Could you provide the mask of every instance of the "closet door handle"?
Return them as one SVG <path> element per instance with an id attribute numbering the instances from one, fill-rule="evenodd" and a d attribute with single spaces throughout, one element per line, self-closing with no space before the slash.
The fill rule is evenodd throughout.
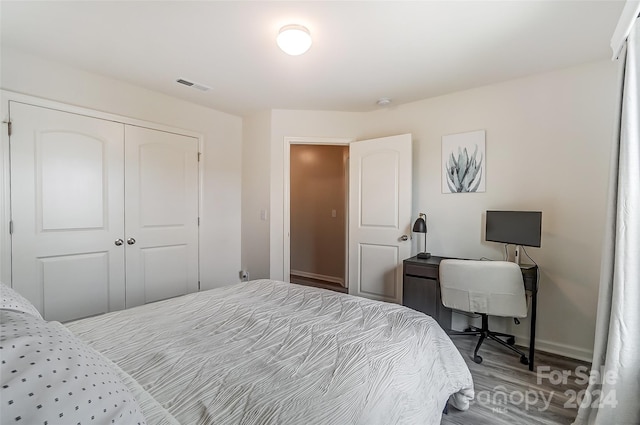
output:
<path id="1" fill-rule="evenodd" d="M 122 239 L 118 239 L 117 240 L 116 239 L 114 243 L 116 246 L 120 246 L 124 244 L 122 243 L 124 243 Z"/>
<path id="2" fill-rule="evenodd" d="M 127 240 L 127 244 L 130 245 L 132 245 L 136 243 L 136 240 L 133 238 L 128 238 Z"/>

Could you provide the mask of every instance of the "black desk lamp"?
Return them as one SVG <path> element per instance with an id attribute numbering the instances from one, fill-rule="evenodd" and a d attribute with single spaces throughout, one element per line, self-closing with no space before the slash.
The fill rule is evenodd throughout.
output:
<path id="1" fill-rule="evenodd" d="M 423 252 L 417 254 L 417 258 L 422 259 L 427 259 L 431 257 L 430 253 L 426 252 L 426 235 L 427 231 L 426 220 L 426 214 L 420 213 L 418 218 L 415 222 L 413 228 L 413 232 L 420 233 L 424 233 L 424 240 L 425 248 Z"/>

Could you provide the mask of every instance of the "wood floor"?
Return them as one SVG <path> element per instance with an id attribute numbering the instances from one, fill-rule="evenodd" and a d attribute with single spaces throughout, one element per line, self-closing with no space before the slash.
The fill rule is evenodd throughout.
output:
<path id="1" fill-rule="evenodd" d="M 348 289 L 336 283 L 329 282 L 321 280 L 305 277 L 290 274 L 290 282 L 303 285 L 317 287 L 331 290 L 344 293 L 348 293 Z"/>
<path id="2" fill-rule="evenodd" d="M 458 424 L 471 425 L 504 425 L 571 424 L 577 412 L 576 397 L 587 386 L 581 382 L 586 380 L 588 363 L 540 352 L 536 354 L 534 371 L 529 371 L 527 366 L 520 364 L 518 356 L 492 342 L 484 342 L 479 353 L 483 358 L 483 363 L 475 364 L 471 359 L 477 341 L 476 337 L 460 336 L 451 336 L 454 343 L 460 351 L 473 375 L 476 397 L 467 411 L 459 411 L 450 406 L 448 414 L 444 414 L 440 425 Z"/>

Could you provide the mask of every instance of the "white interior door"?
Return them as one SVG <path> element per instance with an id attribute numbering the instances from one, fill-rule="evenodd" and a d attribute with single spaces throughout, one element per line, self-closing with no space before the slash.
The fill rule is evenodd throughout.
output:
<path id="1" fill-rule="evenodd" d="M 126 308 L 192 292 L 198 291 L 198 142 L 197 138 L 134 126 L 126 126 L 125 194 L 126 254 Z"/>
<path id="2" fill-rule="evenodd" d="M 123 202 L 124 198 L 123 165 L 124 124 L 14 102 L 10 102 L 9 108 L 13 129 L 10 139 L 11 159 L 11 213 L 13 225 L 12 244 L 12 286 L 32 302 L 46 319 L 63 321 L 125 308 L 124 245 L 117 246 L 114 242 L 123 237 Z"/>
<path id="3" fill-rule="evenodd" d="M 349 293 L 373 299 L 401 303 L 402 299 L 402 261 L 410 256 L 411 245 L 410 241 L 411 203 L 412 185 L 411 134 L 395 136 L 350 143 L 349 238 Z"/>

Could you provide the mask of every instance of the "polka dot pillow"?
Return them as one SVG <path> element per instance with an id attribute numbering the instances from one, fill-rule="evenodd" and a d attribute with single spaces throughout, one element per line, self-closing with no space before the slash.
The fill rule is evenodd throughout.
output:
<path id="1" fill-rule="evenodd" d="M 30 314 L 38 318 L 42 319 L 41 315 L 35 307 L 28 300 L 11 288 L 0 282 L 0 309 L 12 310 Z"/>
<path id="2" fill-rule="evenodd" d="M 118 373 L 103 356 L 88 346 L 58 322 L 47 322 L 35 316 L 11 310 L 0 310 L 0 423 L 4 425 L 16 424 L 35 425 L 105 425 L 110 424 L 143 425 L 145 421 L 137 401 L 120 379 Z"/>

